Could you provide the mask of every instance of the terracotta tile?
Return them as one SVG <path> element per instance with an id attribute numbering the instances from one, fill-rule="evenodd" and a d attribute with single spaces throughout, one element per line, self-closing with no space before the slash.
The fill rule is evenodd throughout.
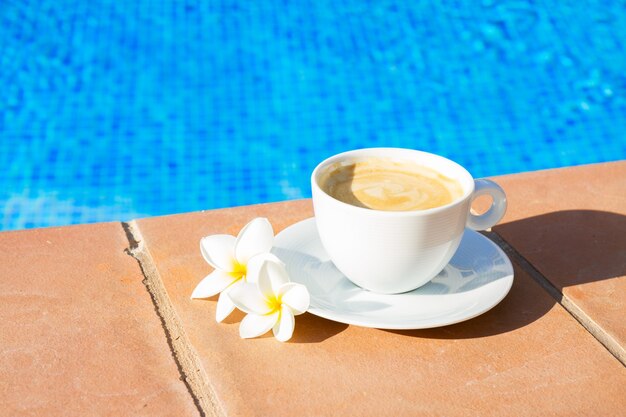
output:
<path id="1" fill-rule="evenodd" d="M 198 354 L 226 416 L 296 416 L 345 415 L 374 416 L 457 415 L 613 415 L 626 408 L 626 369 L 539 286 L 517 266 L 514 286 L 505 300 L 491 311 L 473 320 L 444 328 L 418 331 L 386 331 L 339 324 L 307 314 L 297 317 L 293 341 L 282 344 L 269 337 L 243 341 L 238 335 L 239 315 L 220 325 L 214 321 L 216 300 L 189 300 L 193 288 L 211 269 L 199 254 L 198 243 L 202 236 L 218 233 L 236 234 L 245 223 L 257 216 L 268 217 L 277 231 L 312 214 L 310 201 L 300 201 L 139 220 L 138 226 L 157 266 L 167 292 L 194 349 Z"/>
<path id="2" fill-rule="evenodd" d="M 198 415 L 198 411 L 180 376 L 168 347 L 165 335 L 148 294 L 142 282 L 143 277 L 136 261 L 123 251 L 129 245 L 121 225 L 111 223 L 94 225 L 0 233 L 0 411 L 0 415 L 59 415 L 68 416 L 111 415 Z"/>
<path id="3" fill-rule="evenodd" d="M 619 344 L 623 350 L 626 346 L 626 327 L 624 319 L 626 315 L 626 266 L 626 161 L 527 173 L 501 177 L 495 179 L 507 192 L 509 204 L 508 212 L 500 225 L 493 228 L 498 233 L 518 251 L 598 326 Z"/>

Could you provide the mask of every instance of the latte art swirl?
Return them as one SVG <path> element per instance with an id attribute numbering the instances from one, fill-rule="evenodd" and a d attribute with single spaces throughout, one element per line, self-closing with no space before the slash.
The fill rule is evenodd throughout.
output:
<path id="1" fill-rule="evenodd" d="M 353 163 L 331 166 L 325 175 L 321 178 L 320 185 L 326 193 L 343 202 L 360 207 L 378 210 L 397 211 L 423 210 L 441 206 L 451 203 L 462 195 L 462 189 L 459 183 L 429 168 L 408 162 L 403 162 L 377 158 L 370 158 Z"/>

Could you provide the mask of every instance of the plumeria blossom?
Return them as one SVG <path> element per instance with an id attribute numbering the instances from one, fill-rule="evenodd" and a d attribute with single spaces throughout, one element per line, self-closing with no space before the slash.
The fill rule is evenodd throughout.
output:
<path id="1" fill-rule="evenodd" d="M 259 266 L 249 278 L 250 282 L 244 283 L 232 289 L 228 294 L 237 307 L 247 314 L 240 324 L 240 337 L 245 338 L 251 338 L 263 335 L 271 329 L 276 339 L 282 342 L 289 340 L 292 336 L 295 325 L 295 315 L 303 314 L 308 308 L 310 303 L 310 296 L 305 286 L 300 284 L 290 282 L 284 264 L 271 254 L 259 259 Z"/>
<path id="2" fill-rule="evenodd" d="M 204 258 L 215 270 L 207 276 L 197 285 L 190 298 L 207 298 L 220 293 L 216 310 L 216 321 L 221 322 L 234 310 L 235 305 L 227 294 L 246 282 L 246 278 L 251 270 L 258 271 L 264 255 L 268 255 L 273 245 L 274 233 L 270 222 L 265 218 L 255 218 L 242 229 L 236 238 L 230 235 L 221 234 L 208 236 L 201 239 L 200 244 L 201 253 Z M 257 261 L 250 261 L 256 257 Z M 259 274 L 255 271 L 254 276 Z"/>

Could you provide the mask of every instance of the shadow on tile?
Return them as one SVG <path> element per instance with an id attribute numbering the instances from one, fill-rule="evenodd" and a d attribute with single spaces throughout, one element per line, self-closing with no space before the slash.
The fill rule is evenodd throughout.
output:
<path id="1" fill-rule="evenodd" d="M 304 313 L 306 314 L 296 317 L 296 327 L 290 343 L 319 343 L 342 332 L 348 328 L 348 324 L 339 323 L 321 318 L 308 313 Z"/>
<path id="2" fill-rule="evenodd" d="M 613 278 L 626 276 L 626 216 L 609 212 L 589 210 L 572 210 L 555 212 L 514 221 L 496 226 L 494 230 L 534 266 L 560 291 L 565 287 L 579 285 Z"/>

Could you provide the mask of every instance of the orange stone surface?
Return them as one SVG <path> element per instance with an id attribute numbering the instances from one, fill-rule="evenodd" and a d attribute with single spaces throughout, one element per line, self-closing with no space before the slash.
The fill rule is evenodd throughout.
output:
<path id="1" fill-rule="evenodd" d="M 626 348 L 626 161 L 543 171 L 494 178 L 507 192 L 509 208 L 502 222 L 493 229 L 511 245 L 582 311 L 587 317 L 620 345 L 622 349 Z"/>
<path id="2" fill-rule="evenodd" d="M 0 416 L 110 416 L 198 415 L 198 411 L 180 376 L 149 294 L 142 283 L 143 277 L 137 261 L 124 252 L 129 243 L 120 223 L 103 224 L 0 233 Z"/>
<path id="3" fill-rule="evenodd" d="M 204 236 L 219 233 L 236 234 L 252 217 L 269 217 L 276 232 L 313 214 L 309 200 L 138 220 L 137 224 L 175 310 L 194 350 L 199 356 L 224 416 L 318 416 L 322 415 L 397 416 L 430 415 L 612 415 L 626 408 L 626 369 L 599 342 L 516 264 L 514 286 L 503 302 L 484 315 L 461 324 L 429 330 L 393 331 L 363 328 L 333 322 L 307 314 L 296 317 L 296 329 L 292 341 L 282 344 L 269 335 L 245 341 L 239 338 L 238 326 L 243 314 L 236 313 L 220 325 L 214 321 L 216 297 L 208 300 L 191 300 L 190 295 L 196 284 L 212 270 L 199 254 L 199 239 Z"/>
<path id="4" fill-rule="evenodd" d="M 499 305 L 481 316 L 458 324 L 429 330 L 393 331 L 363 328 L 329 321 L 307 313 L 296 317 L 295 335 L 287 344 L 276 341 L 271 335 L 243 341 L 239 336 L 240 311 L 221 324 L 214 321 L 217 296 L 207 300 L 190 300 L 191 291 L 212 270 L 198 251 L 200 237 L 220 233 L 235 235 L 254 217 L 268 217 L 276 232 L 313 215 L 310 199 L 144 219 L 129 223 L 127 232 L 120 222 L 0 233 L 0 416 L 89 416 L 93 415 L 206 416 L 452 416 L 483 415 L 566 416 L 623 415 L 626 408 L 626 372 L 623 349 L 626 344 L 626 161 L 495 177 L 508 194 L 509 211 L 489 236 L 497 241 L 513 261 L 516 276 L 510 293 Z"/>

